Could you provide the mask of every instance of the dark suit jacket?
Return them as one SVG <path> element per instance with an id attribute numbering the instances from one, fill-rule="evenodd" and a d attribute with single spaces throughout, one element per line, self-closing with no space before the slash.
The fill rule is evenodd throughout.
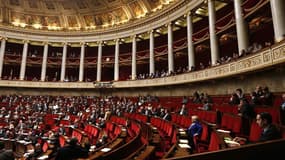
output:
<path id="1" fill-rule="evenodd" d="M 79 158 L 87 158 L 88 156 L 88 151 L 81 147 L 77 145 L 75 146 L 66 146 L 59 149 L 56 156 L 55 160 L 73 160 Z"/>
<path id="2" fill-rule="evenodd" d="M 268 128 L 268 129 L 262 132 L 260 137 L 259 140 L 260 141 L 264 141 L 277 139 L 281 138 L 281 137 L 280 133 L 276 127 L 276 126 L 271 124 Z"/>
<path id="3" fill-rule="evenodd" d="M 165 113 L 167 114 L 163 116 L 163 119 L 169 121 L 171 121 L 171 117 L 172 118 L 170 114 L 169 113 Z"/>
<path id="4" fill-rule="evenodd" d="M 0 160 L 14 160 L 14 158 L 15 158 L 12 150 L 7 150 L 4 149 L 0 150 Z"/>
<path id="5" fill-rule="evenodd" d="M 181 108 L 178 113 L 180 115 L 187 115 L 188 114 L 186 109 L 183 109 Z"/>

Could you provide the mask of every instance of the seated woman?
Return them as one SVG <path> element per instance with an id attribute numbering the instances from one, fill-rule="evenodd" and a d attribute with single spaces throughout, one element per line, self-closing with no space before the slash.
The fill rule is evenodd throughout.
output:
<path id="1" fill-rule="evenodd" d="M 196 137 L 197 135 L 198 137 L 201 136 L 203 128 L 202 127 L 202 126 L 199 121 L 199 117 L 196 115 L 194 115 L 191 117 L 192 121 L 191 125 L 188 127 L 187 132 L 189 144 L 191 146 L 191 150 L 192 152 L 195 147 L 194 143 L 194 139 L 192 139 Z"/>

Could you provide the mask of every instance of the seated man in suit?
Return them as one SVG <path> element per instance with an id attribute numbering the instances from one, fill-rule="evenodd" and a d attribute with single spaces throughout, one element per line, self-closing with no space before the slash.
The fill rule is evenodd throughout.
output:
<path id="1" fill-rule="evenodd" d="M 77 138 L 71 138 L 68 145 L 63 147 L 58 150 L 55 160 L 71 160 L 79 158 L 87 158 L 89 150 L 88 150 L 84 148 L 79 145 L 78 146 L 78 142 Z"/>
<path id="2" fill-rule="evenodd" d="M 186 115 L 184 116 L 188 115 L 187 108 L 186 110 L 186 106 L 187 105 L 183 104 L 182 105 L 178 112 L 179 115 Z"/>
<path id="3" fill-rule="evenodd" d="M 166 114 L 164 114 L 162 119 L 169 121 L 171 121 L 171 117 L 172 119 L 170 112 L 169 114 L 169 110 L 167 109 L 165 109 L 164 112 Z"/>
<path id="4" fill-rule="evenodd" d="M 12 150 L 6 150 L 5 147 L 4 143 L 0 141 L 0 160 L 14 160 L 15 158 L 14 154 Z"/>
<path id="5" fill-rule="evenodd" d="M 272 118 L 271 114 L 267 113 L 268 112 L 265 112 L 257 114 L 256 119 L 257 124 L 262 128 L 262 132 L 259 139 L 260 142 L 271 140 L 277 139 L 281 138 L 281 135 L 279 131 L 275 125 L 273 124 L 272 123 Z M 237 142 L 245 142 L 246 140 L 245 138 L 241 137 L 235 137 L 233 140 Z"/>

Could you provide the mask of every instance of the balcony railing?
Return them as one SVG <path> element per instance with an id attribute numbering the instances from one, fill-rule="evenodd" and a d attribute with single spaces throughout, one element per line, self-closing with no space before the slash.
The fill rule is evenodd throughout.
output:
<path id="1" fill-rule="evenodd" d="M 285 40 L 279 43 L 243 58 L 237 60 L 233 62 L 221 65 L 198 71 L 167 77 L 151 79 L 139 80 L 115 81 L 109 84 L 112 85 L 107 88 L 120 88 L 143 87 L 161 86 L 168 85 L 172 85 L 188 83 L 207 80 L 221 78 L 244 73 L 260 70 L 279 64 L 285 64 Z M 18 81 L 0 80 L 0 86 L 9 87 L 18 87 L 41 88 L 100 88 L 100 82 L 95 83 L 91 82 L 52 82 Z"/>

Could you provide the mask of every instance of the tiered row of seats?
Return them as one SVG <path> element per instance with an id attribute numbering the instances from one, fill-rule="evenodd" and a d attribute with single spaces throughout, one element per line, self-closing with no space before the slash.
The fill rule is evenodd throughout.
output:
<path id="1" fill-rule="evenodd" d="M 205 122 L 216 124 L 217 122 L 217 113 L 216 111 L 212 111 L 196 110 L 190 110 L 190 116 L 195 115 L 199 116 L 200 120 L 207 121 Z"/>
<path id="2" fill-rule="evenodd" d="M 89 124 L 87 124 L 84 128 L 84 132 L 86 133 L 88 137 L 90 142 L 92 143 L 90 144 L 95 144 L 100 134 L 101 130 L 101 129 L 96 126 Z"/>
<path id="3" fill-rule="evenodd" d="M 223 149 L 227 147 L 223 139 L 222 139 L 216 134 L 218 129 L 222 129 L 230 132 L 230 136 L 238 135 L 242 135 L 247 138 L 249 142 L 257 142 L 261 133 L 261 128 L 257 124 L 255 120 L 247 121 L 243 120 L 241 116 L 238 115 L 238 106 L 235 106 L 224 103 L 225 104 L 220 104 L 215 101 L 212 107 L 212 111 L 218 111 L 216 115 L 216 120 L 210 119 L 211 115 L 205 116 L 207 111 L 196 111 L 195 109 L 199 105 L 195 104 L 192 108 L 191 103 L 187 105 L 189 110 L 189 115 L 198 115 L 202 121 L 212 121 L 212 123 L 217 125 L 205 127 L 207 124 L 202 123 L 203 129 L 202 135 L 199 139 L 195 139 L 196 146 L 196 152 L 198 153 L 203 152 L 214 151 Z M 271 114 L 273 119 L 273 123 L 279 127 L 283 138 L 285 137 L 284 126 L 282 126 L 280 119 L 281 119 L 280 114 L 280 96 L 278 104 L 276 100 L 274 102 L 274 106 L 255 106 L 254 109 L 255 113 L 267 112 Z M 190 121 L 190 116 L 183 116 L 173 113 L 172 116 L 173 117 L 172 122 L 176 124 L 181 128 L 190 127 L 185 125 L 185 121 Z M 248 133 L 243 129 L 248 125 Z M 183 118 L 184 122 L 180 122 Z M 251 122 L 248 124 L 244 124 L 249 122 Z M 208 129 L 206 132 L 206 127 Z M 190 122 L 187 122 L 188 125 Z"/>
<path id="4" fill-rule="evenodd" d="M 185 129 L 189 127 L 191 123 L 192 123 L 191 118 L 190 116 L 186 116 L 175 114 L 177 113 L 172 113 L 171 115 L 172 119 L 171 120 L 172 122 L 180 127 Z"/>
<path id="5" fill-rule="evenodd" d="M 174 145 L 176 145 L 177 140 L 176 129 L 172 123 L 170 122 L 157 117 L 151 117 L 150 120 L 150 124 L 155 127 L 158 131 L 161 138 L 161 142 L 159 147 L 157 148 L 156 155 L 158 157 L 163 157 L 164 154 Z"/>
<path id="6" fill-rule="evenodd" d="M 127 133 L 128 136 L 125 139 L 125 144 L 124 144 L 117 148 L 101 156 L 103 157 L 100 158 L 105 159 L 124 159 L 133 155 L 144 148 L 147 143 L 141 137 L 141 127 L 138 122 L 136 122 L 132 120 L 128 120 L 125 118 L 114 116 L 111 117 L 111 118 L 113 122 L 117 122 L 118 124 L 123 125 L 126 127 Z M 123 118 L 124 120 L 124 121 L 122 120 Z"/>
<path id="7" fill-rule="evenodd" d="M 146 160 L 149 159 L 149 160 L 154 159 L 155 155 L 154 156 L 155 148 L 157 148 L 149 143 L 152 143 L 153 137 L 153 131 L 151 127 L 148 123 L 148 116 L 137 113 L 124 113 L 124 116 L 131 120 L 135 121 L 139 123 L 141 128 L 141 141 L 143 145 L 135 152 L 127 157 L 126 159 Z"/>
<path id="8" fill-rule="evenodd" d="M 220 128 L 223 129 L 228 130 L 236 134 L 240 135 L 242 132 L 242 117 L 240 116 L 227 113 L 223 113 L 221 120 Z"/>

